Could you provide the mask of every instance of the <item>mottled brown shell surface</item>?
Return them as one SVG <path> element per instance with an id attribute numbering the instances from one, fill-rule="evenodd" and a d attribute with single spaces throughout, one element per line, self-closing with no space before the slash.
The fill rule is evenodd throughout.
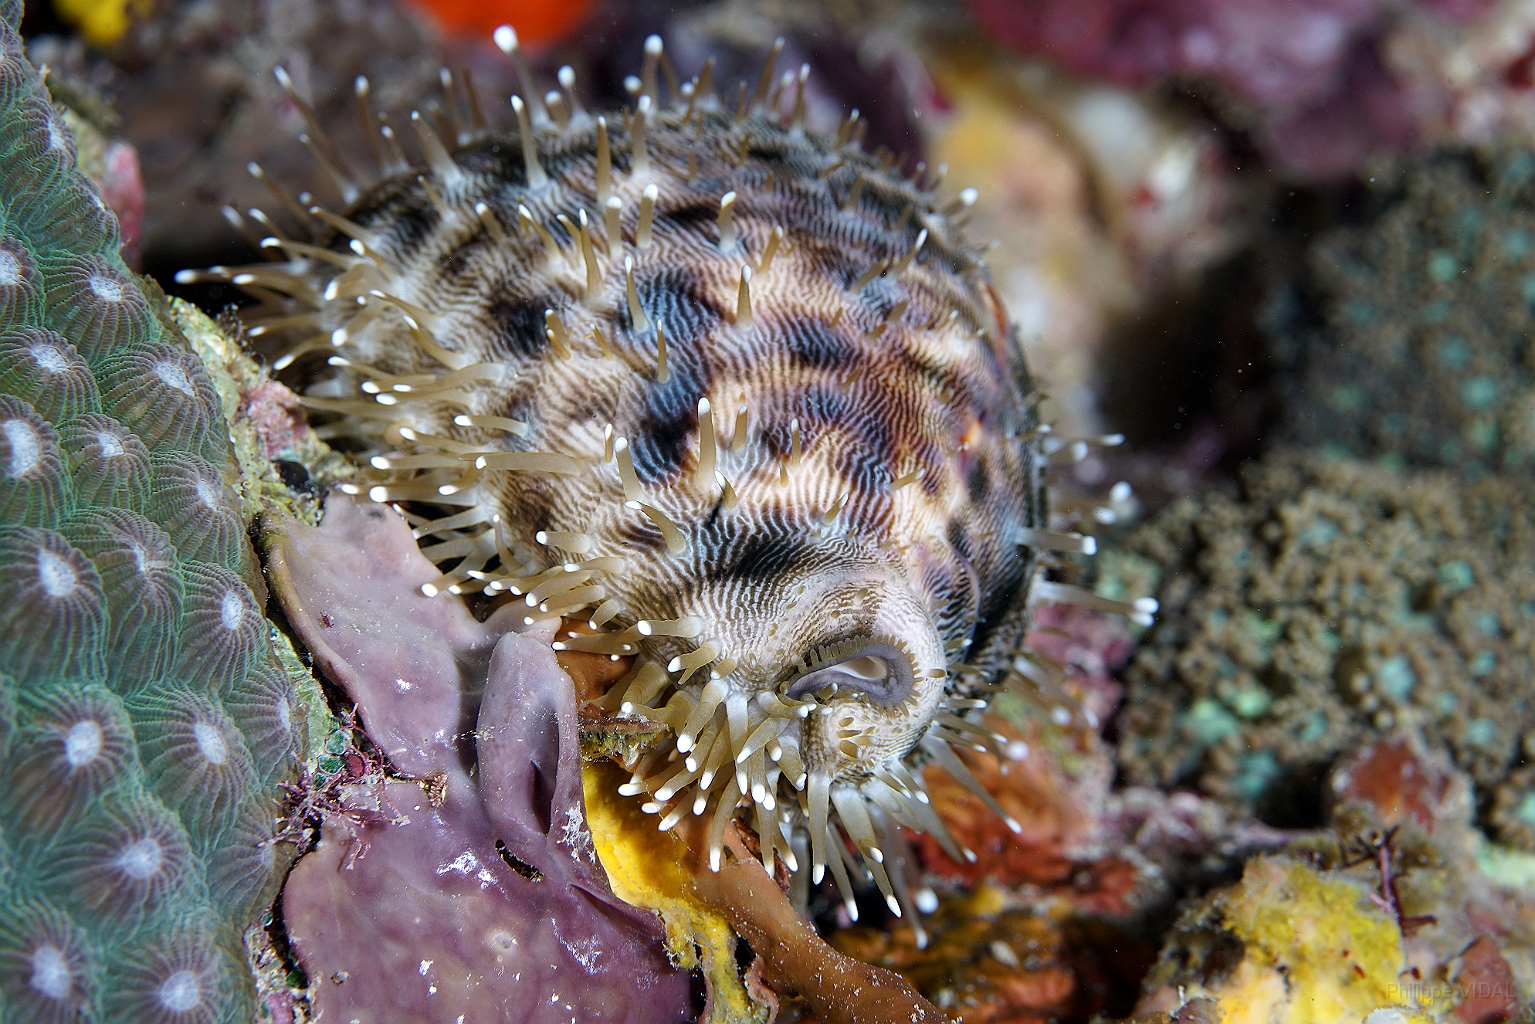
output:
<path id="1" fill-rule="evenodd" d="M 516 594 L 529 618 L 589 619 L 595 634 L 564 641 L 569 648 L 638 656 L 636 670 L 606 698 L 609 711 L 665 720 L 678 738 L 637 766 L 629 789 L 670 820 L 716 807 L 754 809 L 764 851 L 797 865 L 795 830 L 808 823 L 817 878 L 826 862 L 843 882 L 841 842 L 824 840 L 838 819 L 885 888 L 878 842 L 894 821 L 937 828 L 909 760 L 943 757 L 1021 641 L 1034 554 L 1025 541 L 1047 518 L 1033 391 L 1016 338 L 978 256 L 952 220 L 963 200 L 935 210 L 933 196 L 857 147 L 766 116 L 736 116 L 709 101 L 657 111 L 644 99 L 638 112 L 533 124 L 522 133 L 468 135 L 450 152 L 423 132 L 428 171 L 396 171 L 354 203 L 327 250 L 286 243 L 291 261 L 244 282 L 285 291 L 313 309 L 287 318 L 313 328 L 300 350 L 328 353 L 333 372 L 307 389 L 310 407 L 332 412 L 373 463 L 374 499 L 444 505 L 454 514 L 420 526 L 425 551 L 447 569 L 434 590 Z"/>

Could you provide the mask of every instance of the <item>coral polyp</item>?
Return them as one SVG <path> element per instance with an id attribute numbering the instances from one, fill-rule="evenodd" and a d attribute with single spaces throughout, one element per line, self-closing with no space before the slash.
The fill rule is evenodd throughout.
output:
<path id="1" fill-rule="evenodd" d="M 70 468 L 71 479 L 77 503 L 82 506 L 142 508 L 147 500 L 151 471 L 149 451 L 141 439 L 116 419 L 96 413 L 89 413 L 61 425 L 60 441 Z"/>
<path id="2" fill-rule="evenodd" d="M 61 831 L 51 844 L 38 851 L 34 870 L 42 890 L 69 910 L 94 921 L 104 934 L 128 937 L 163 904 L 173 900 L 179 890 L 200 888 L 199 865 L 195 862 L 186 831 L 171 813 L 150 796 L 113 794 L 97 802 L 77 823 Z"/>
<path id="3" fill-rule="evenodd" d="M 41 525 L 50 524 L 58 513 L 67 493 L 62 457 L 53 426 L 24 401 L 0 394 L 0 513 L 6 520 L 20 524 Z"/>
<path id="4" fill-rule="evenodd" d="M 100 579 L 91 562 L 62 535 L 49 530 L 0 526 L 0 562 L 7 570 L 0 578 L 0 643 L 5 643 L 7 671 L 19 680 L 40 679 L 99 678 L 104 670 L 104 643 L 107 631 L 106 610 Z"/>
<path id="5" fill-rule="evenodd" d="M 66 915 L 43 900 L 19 896 L 0 906 L 0 991 L 5 992 L 7 1008 L 19 1018 L 44 1024 L 65 1024 L 79 1020 L 94 1003 L 95 971 L 84 938 Z"/>
<path id="6" fill-rule="evenodd" d="M 556 650 L 635 658 L 633 670 L 600 701 L 606 712 L 665 722 L 672 738 L 637 761 L 627 786 L 669 829 L 687 816 L 712 814 L 707 852 L 717 868 L 728 823 L 739 814 L 760 834 L 763 862 L 836 877 L 853 913 L 849 839 L 898 915 L 902 909 L 882 852 L 896 823 L 936 832 L 955 853 L 912 768 L 934 758 L 969 780 L 949 743 L 995 743 L 974 715 L 1013 670 L 1040 548 L 1081 549 L 1081 538 L 1047 530 L 1042 434 L 1019 342 L 962 227 L 974 191 L 943 202 L 924 167 L 903 178 L 889 157 L 865 154 L 856 112 L 833 138 L 805 127 L 805 69 L 778 79 L 770 58 L 757 87 L 730 104 L 713 95 L 709 71 L 662 94 L 662 40 L 650 38 L 634 108 L 591 115 L 570 88 L 541 102 L 524 66 L 516 131 L 491 131 L 449 76 L 445 121 L 410 115 L 424 166 L 411 166 L 386 128 L 379 181 L 364 188 L 315 125 L 312 135 L 350 205 L 344 216 L 316 207 L 306 214 L 310 242 L 275 232 L 262 243 L 287 259 L 181 276 L 235 282 L 267 300 L 248 316 L 256 336 L 292 335 L 276 364 L 309 375 L 303 402 L 370 464 L 355 492 L 412 508 L 424 552 L 444 573 L 422 588 L 427 597 L 474 593 L 517 604 L 526 622 L 564 619 L 573 626 Z M 517 61 L 516 36 L 504 28 L 496 40 Z"/>
<path id="7" fill-rule="evenodd" d="M 125 779 L 132 769 L 134 736 L 131 722 L 120 700 L 103 686 L 69 686 L 49 693 L 23 693 L 19 702 L 15 732 L 16 755 L 5 766 L 3 802 L 9 818 L 20 829 L 34 835 L 74 816 Z"/>
<path id="8" fill-rule="evenodd" d="M 58 423 L 99 406 L 95 380 L 88 366 L 68 340 L 52 331 L 25 327 L 16 329 L 0 340 L 0 388 L 33 404 L 37 411 L 52 422 Z M 5 252 L 0 248 L 0 262 Z"/>
<path id="9" fill-rule="evenodd" d="M 114 655 L 108 672 L 121 681 L 152 679 L 165 672 L 175 651 L 174 637 L 181 618 L 183 583 L 177 571 L 176 551 L 165 532 L 140 514 L 123 508 L 103 508 L 77 512 L 65 526 L 69 540 L 91 560 L 101 577 L 107 601 L 111 633 L 108 641 Z M 193 633 L 193 643 L 206 644 L 206 638 Z"/>

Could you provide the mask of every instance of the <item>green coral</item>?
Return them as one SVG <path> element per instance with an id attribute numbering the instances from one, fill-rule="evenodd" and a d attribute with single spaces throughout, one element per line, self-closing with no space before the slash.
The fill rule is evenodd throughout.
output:
<path id="1" fill-rule="evenodd" d="M 1535 154 L 1519 148 L 1481 150 L 1451 149 L 1381 167 L 1371 181 L 1373 214 L 1362 225 L 1335 229 L 1312 246 L 1306 277 L 1274 307 L 1273 330 L 1280 361 L 1293 363 L 1288 432 L 1296 443 L 1406 465 L 1458 467 L 1472 475 L 1535 468 L 1535 161 Z"/>
<path id="2" fill-rule="evenodd" d="M 1190 784 L 1239 804 L 1278 814 L 1316 800 L 1318 777 L 1340 752 L 1396 727 L 1416 729 L 1472 775 L 1483 797 L 1481 821 L 1503 840 L 1535 850 L 1535 821 L 1523 822 L 1530 770 L 1520 767 L 1535 747 L 1535 575 L 1535 485 L 1524 479 L 1490 477 L 1470 482 L 1446 472 L 1408 472 L 1296 453 L 1278 453 L 1245 467 L 1239 494 L 1216 491 L 1178 502 L 1126 538 L 1119 550 L 1163 566 L 1159 618 L 1128 670 L 1127 707 L 1120 720 L 1120 762 L 1130 780 L 1165 785 Z"/>
<path id="3" fill-rule="evenodd" d="M 237 462 L 220 393 L 164 298 L 132 275 L 120 258 L 117 224 L 78 169 L 71 134 L 27 62 L 16 31 L 21 5 L 0 2 L 0 443 L 0 748 L 0 1019 L 11 1021 L 235 1022 L 252 1020 L 256 1008 L 244 937 L 270 901 L 284 865 L 275 842 L 277 785 L 297 766 L 318 693 L 301 706 L 262 612 L 265 595 L 240 500 L 250 469 Z M 288 668 L 303 675 L 286 644 Z"/>

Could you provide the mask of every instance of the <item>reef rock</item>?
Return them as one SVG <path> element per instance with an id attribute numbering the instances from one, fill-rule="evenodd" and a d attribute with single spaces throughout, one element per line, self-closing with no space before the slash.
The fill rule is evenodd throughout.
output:
<path id="1" fill-rule="evenodd" d="M 1535 367 L 1529 340 L 1535 324 L 1535 153 L 1513 146 L 1489 150 L 1448 149 L 1374 168 L 1366 222 L 1328 232 L 1311 247 L 1308 272 L 1276 293 L 1266 317 L 1276 361 L 1284 370 L 1285 433 L 1292 442 L 1400 465 L 1457 468 L 1469 475 L 1529 471 L 1535 464 Z"/>
<path id="2" fill-rule="evenodd" d="M 1118 724 L 1120 764 L 1132 783 L 1190 785 L 1279 824 L 1316 824 L 1321 817 L 1321 779 L 1339 753 L 1400 727 L 1418 730 L 1431 749 L 1444 749 L 1485 795 L 1481 823 L 1509 842 L 1524 842 L 1516 822 L 1531 810 L 1518 791 L 1535 724 L 1535 699 L 1528 684 L 1535 664 L 1535 495 L 1529 480 L 1491 477 L 1471 483 L 1447 473 L 1403 472 L 1291 452 L 1276 454 L 1245 468 L 1239 495 L 1216 491 L 1178 502 L 1132 534 L 1109 564 L 1160 575 L 1161 616 L 1128 669 L 1129 694 Z"/>

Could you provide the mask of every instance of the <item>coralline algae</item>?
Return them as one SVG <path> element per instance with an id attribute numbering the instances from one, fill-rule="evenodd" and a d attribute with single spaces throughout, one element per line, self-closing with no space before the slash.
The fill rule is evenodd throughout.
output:
<path id="1" fill-rule="evenodd" d="M 1360 1018 L 1368 1024 L 1428 1024 L 1441 1021 L 1486 1024 L 1527 1019 L 1516 1015 L 1528 996 L 1535 959 L 1535 900 L 1528 889 L 1485 870 L 1487 845 L 1473 823 L 1473 786 L 1442 752 L 1431 750 L 1405 730 L 1362 745 L 1339 759 L 1326 783 L 1330 804 L 1327 827 L 1293 839 L 1282 853 L 1249 859 L 1239 882 L 1222 887 L 1185 909 L 1169 934 L 1130 1024 L 1161 1024 L 1197 1020 L 1310 1022 Z"/>
<path id="2" fill-rule="evenodd" d="M 249 1021 L 254 1011 L 243 934 L 269 904 L 284 864 L 274 843 L 275 795 L 305 746 L 292 686 L 274 656 L 262 612 L 265 592 L 232 482 L 239 480 L 218 398 L 202 365 L 165 314 L 164 300 L 143 290 L 119 257 L 118 223 L 77 169 L 71 136 L 23 54 L 15 28 L 21 5 L 6 4 L 0 37 L 0 171 L 5 181 L 0 231 L 0 709 L 0 823 L 3 827 L 3 896 L 0 903 L 0 1004 L 8 1020 L 159 1022 Z"/>

